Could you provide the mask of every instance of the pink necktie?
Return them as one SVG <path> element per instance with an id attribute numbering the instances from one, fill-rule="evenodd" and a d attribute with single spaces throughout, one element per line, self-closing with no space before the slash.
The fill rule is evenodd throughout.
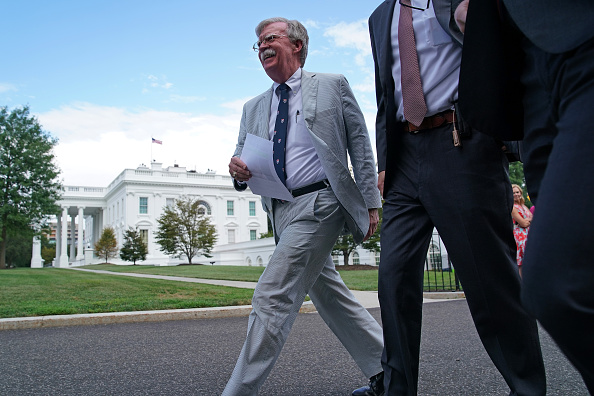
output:
<path id="1" fill-rule="evenodd" d="M 423 93 L 419 69 L 418 59 L 412 21 L 412 8 L 401 5 L 398 29 L 398 38 L 401 68 L 401 78 L 404 112 L 404 116 L 407 121 L 417 126 L 421 124 L 427 112 L 427 108 Z M 411 5 L 410 0 L 402 0 L 402 4 Z"/>

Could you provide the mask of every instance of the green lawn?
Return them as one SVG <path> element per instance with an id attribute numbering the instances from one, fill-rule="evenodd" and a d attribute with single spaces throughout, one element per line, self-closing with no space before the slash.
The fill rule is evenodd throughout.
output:
<path id="1" fill-rule="evenodd" d="M 33 269 L 26 267 L 0 271 L 0 318 L 69 314 L 134 311 L 243 305 L 249 305 L 254 290 L 185 282 L 118 276 L 52 268 Z M 106 264 L 81 267 L 91 269 L 197 278 L 248 281 L 256 282 L 264 269 L 263 267 L 187 265 L 166 267 L 148 266 L 119 266 Z M 346 285 L 353 290 L 377 290 L 378 269 L 360 270 L 345 270 L 339 266 L 338 269 Z M 443 290 L 442 284 L 449 281 L 451 273 L 443 273 L 444 281 L 441 280 L 442 272 L 425 272 L 425 291 Z M 444 290 L 452 290 L 446 286 Z"/>
<path id="2" fill-rule="evenodd" d="M 46 268 L 42 269 L 18 268 L 0 271 L 0 318 L 69 314 L 134 311 L 225 306 L 250 304 L 253 290 L 165 280 L 137 278 L 90 273 L 65 269 Z"/>
<path id="3" fill-rule="evenodd" d="M 377 291 L 378 287 L 378 269 L 362 270 L 342 270 L 339 265 L 337 268 L 342 278 L 345 283 L 349 288 L 354 290 L 373 291 Z"/>

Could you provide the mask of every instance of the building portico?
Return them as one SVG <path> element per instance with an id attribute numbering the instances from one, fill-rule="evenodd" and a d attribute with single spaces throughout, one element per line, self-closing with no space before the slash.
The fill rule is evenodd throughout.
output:
<path id="1" fill-rule="evenodd" d="M 75 263 L 80 265 L 84 264 L 85 251 L 85 246 L 92 246 L 96 240 L 92 237 L 101 234 L 85 232 L 85 223 L 89 221 L 98 225 L 102 228 L 101 222 L 97 219 L 102 211 L 104 205 L 102 194 L 105 188 L 89 187 L 65 186 L 63 197 L 59 203 L 62 209 L 60 213 L 56 215 L 56 255 L 53 266 L 58 267 L 67 267 Z"/>

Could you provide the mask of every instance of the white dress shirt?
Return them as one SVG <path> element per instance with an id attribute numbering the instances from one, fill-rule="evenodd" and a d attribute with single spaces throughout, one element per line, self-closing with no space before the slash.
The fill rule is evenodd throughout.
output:
<path id="1" fill-rule="evenodd" d="M 419 67 L 424 95 L 427 106 L 427 112 L 426 117 L 453 108 L 453 103 L 458 97 L 458 84 L 461 54 L 461 48 L 440 26 L 431 2 L 430 7 L 423 11 L 412 9 L 413 27 L 419 62 Z M 392 66 L 392 73 L 395 85 L 395 102 L 397 106 L 397 121 L 404 121 L 401 85 L 401 70 L 398 40 L 398 24 L 401 6 L 397 3 L 394 8 L 394 12 L 391 30 L 391 39 L 394 62 Z M 412 1 L 413 5 L 418 6 L 419 1 Z"/>
<path id="2" fill-rule="evenodd" d="M 303 112 L 301 86 L 301 67 L 285 82 L 291 89 L 289 92 L 289 119 L 287 131 L 285 159 L 286 185 L 288 189 L 293 189 L 301 187 L 326 179 L 326 175 L 314 147 L 305 123 Z M 280 99 L 277 88 L 280 84 L 275 82 L 273 85 L 274 95 L 272 95 L 269 125 L 269 139 L 273 138 L 277 112 Z"/>

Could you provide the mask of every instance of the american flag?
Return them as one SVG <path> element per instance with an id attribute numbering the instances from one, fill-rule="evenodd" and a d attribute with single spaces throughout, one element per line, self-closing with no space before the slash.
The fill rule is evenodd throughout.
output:
<path id="1" fill-rule="evenodd" d="M 152 138 L 152 143 L 161 144 L 162 144 L 162 141 L 160 140 L 158 140 L 154 138 Z"/>

